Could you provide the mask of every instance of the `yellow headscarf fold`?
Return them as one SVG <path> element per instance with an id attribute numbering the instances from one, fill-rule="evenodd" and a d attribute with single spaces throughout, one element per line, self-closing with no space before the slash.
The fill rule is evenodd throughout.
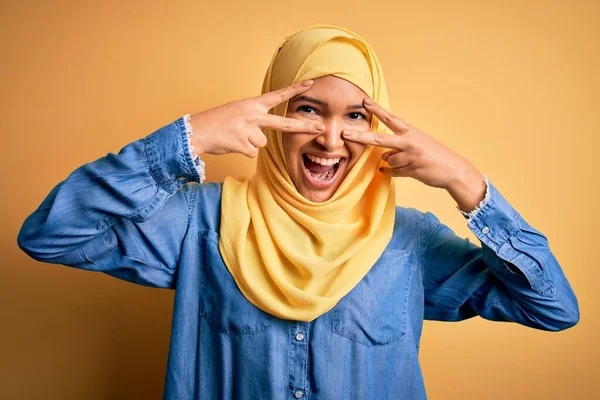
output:
<path id="1" fill-rule="evenodd" d="M 311 321 L 333 308 L 341 298 L 359 283 L 380 256 L 391 238 L 394 226 L 395 206 L 393 182 L 391 178 L 379 172 L 382 150 L 368 145 L 332 198 L 319 204 L 306 199 L 297 191 L 289 175 L 283 149 L 282 132 L 264 128 L 268 144 L 259 150 L 257 173 L 249 180 L 240 182 L 228 176 L 223 183 L 219 249 L 226 265 L 244 296 L 257 307 L 280 318 L 302 321 Z M 335 26 L 318 24 L 287 37 L 277 48 L 265 77 L 262 92 L 270 92 L 303 80 L 333 75 L 353 83 L 381 105 L 389 109 L 387 92 L 379 60 L 367 42 L 349 30 Z M 390 133 L 373 115 L 371 131 Z M 270 110 L 272 114 L 286 116 L 287 101 Z"/>

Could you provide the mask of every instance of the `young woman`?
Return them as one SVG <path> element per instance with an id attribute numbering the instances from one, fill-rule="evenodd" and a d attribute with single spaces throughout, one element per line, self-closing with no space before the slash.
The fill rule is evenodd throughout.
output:
<path id="1" fill-rule="evenodd" d="M 101 272 L 142 285 L 176 289 L 171 341 L 164 395 L 169 399 L 414 399 L 426 397 L 418 356 L 423 319 L 458 321 L 478 315 L 490 320 L 509 321 L 544 330 L 563 330 L 579 322 L 577 300 L 543 234 L 528 224 L 483 174 L 464 158 L 390 112 L 382 69 L 372 48 L 356 34 L 339 27 L 318 24 L 287 37 L 276 50 L 263 82 L 263 94 L 183 117 L 109 155 L 79 167 L 66 180 L 58 184 L 24 224 L 17 240 L 22 249 L 37 260 Z M 456 235 L 431 213 L 394 205 L 394 177 L 410 177 L 450 193 L 482 247 Z M 250 180 L 204 183 L 203 154 L 239 153 L 258 158 L 258 172 Z"/>

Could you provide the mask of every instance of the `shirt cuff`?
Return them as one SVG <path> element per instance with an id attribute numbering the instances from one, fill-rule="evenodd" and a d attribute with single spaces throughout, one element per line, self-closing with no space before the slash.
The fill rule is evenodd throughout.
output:
<path id="1" fill-rule="evenodd" d="M 194 132 L 190 122 L 190 115 L 186 113 L 183 117 L 187 135 L 187 140 L 186 144 L 188 149 L 187 154 L 189 154 L 192 160 L 193 165 L 194 165 L 199 176 L 199 182 L 202 183 L 206 180 L 205 173 L 205 163 L 196 152 L 195 148 L 191 142 L 191 138 L 196 133 Z"/>
<path id="2" fill-rule="evenodd" d="M 457 205 L 456 207 L 463 215 L 467 220 L 469 220 L 473 219 L 488 202 L 490 198 L 490 187 L 488 178 L 486 174 L 482 174 L 484 178 L 486 185 L 486 190 L 484 198 L 481 201 L 475 209 L 469 212 L 467 212 L 463 210 Z"/>
<path id="3" fill-rule="evenodd" d="M 531 227 L 499 192 L 493 184 L 489 182 L 490 199 L 473 218 L 469 220 L 468 226 L 473 233 L 485 246 L 483 246 L 484 259 L 489 266 L 493 267 L 496 263 L 489 258 L 488 249 L 501 259 L 517 267 L 526 277 L 534 290 L 540 293 L 548 293 L 550 282 L 546 276 L 543 267 L 549 251 L 546 237 L 540 232 Z"/>

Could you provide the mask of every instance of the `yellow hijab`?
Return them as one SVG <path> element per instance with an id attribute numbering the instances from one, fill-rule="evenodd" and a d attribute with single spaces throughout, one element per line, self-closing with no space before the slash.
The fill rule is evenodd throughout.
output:
<path id="1" fill-rule="evenodd" d="M 332 309 L 340 299 L 355 287 L 379 258 L 392 236 L 395 214 L 393 179 L 377 171 L 381 161 L 382 149 L 368 146 L 332 197 L 321 203 L 309 201 L 297 191 L 289 175 L 283 150 L 281 131 L 264 128 L 268 144 L 259 150 L 257 172 L 250 180 L 238 181 L 228 176 L 223 183 L 219 249 L 226 265 L 243 295 L 253 304 L 264 311 L 280 318 L 308 322 Z M 262 93 L 270 92 L 302 80 L 334 75 L 353 83 L 381 105 L 389 109 L 387 92 L 379 60 L 367 42 L 349 30 L 335 26 L 318 24 L 300 31 L 286 38 L 277 48 L 265 76 Z M 371 124 L 371 131 L 391 133 L 373 116 Z M 272 114 L 284 116 L 289 102 L 285 102 L 270 110 Z"/>

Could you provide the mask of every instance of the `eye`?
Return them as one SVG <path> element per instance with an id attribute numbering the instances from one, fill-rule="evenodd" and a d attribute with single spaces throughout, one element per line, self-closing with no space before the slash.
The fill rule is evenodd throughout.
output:
<path id="1" fill-rule="evenodd" d="M 354 112 L 349 114 L 347 115 L 349 115 L 351 119 L 362 119 L 367 120 L 367 117 L 363 114 L 358 112 Z"/>
<path id="2" fill-rule="evenodd" d="M 316 114 L 316 110 L 312 107 L 307 105 L 303 105 L 303 106 L 298 107 L 297 111 L 300 111 L 305 112 L 309 114 L 313 114 L 314 113 L 310 111 L 314 111 Z"/>

